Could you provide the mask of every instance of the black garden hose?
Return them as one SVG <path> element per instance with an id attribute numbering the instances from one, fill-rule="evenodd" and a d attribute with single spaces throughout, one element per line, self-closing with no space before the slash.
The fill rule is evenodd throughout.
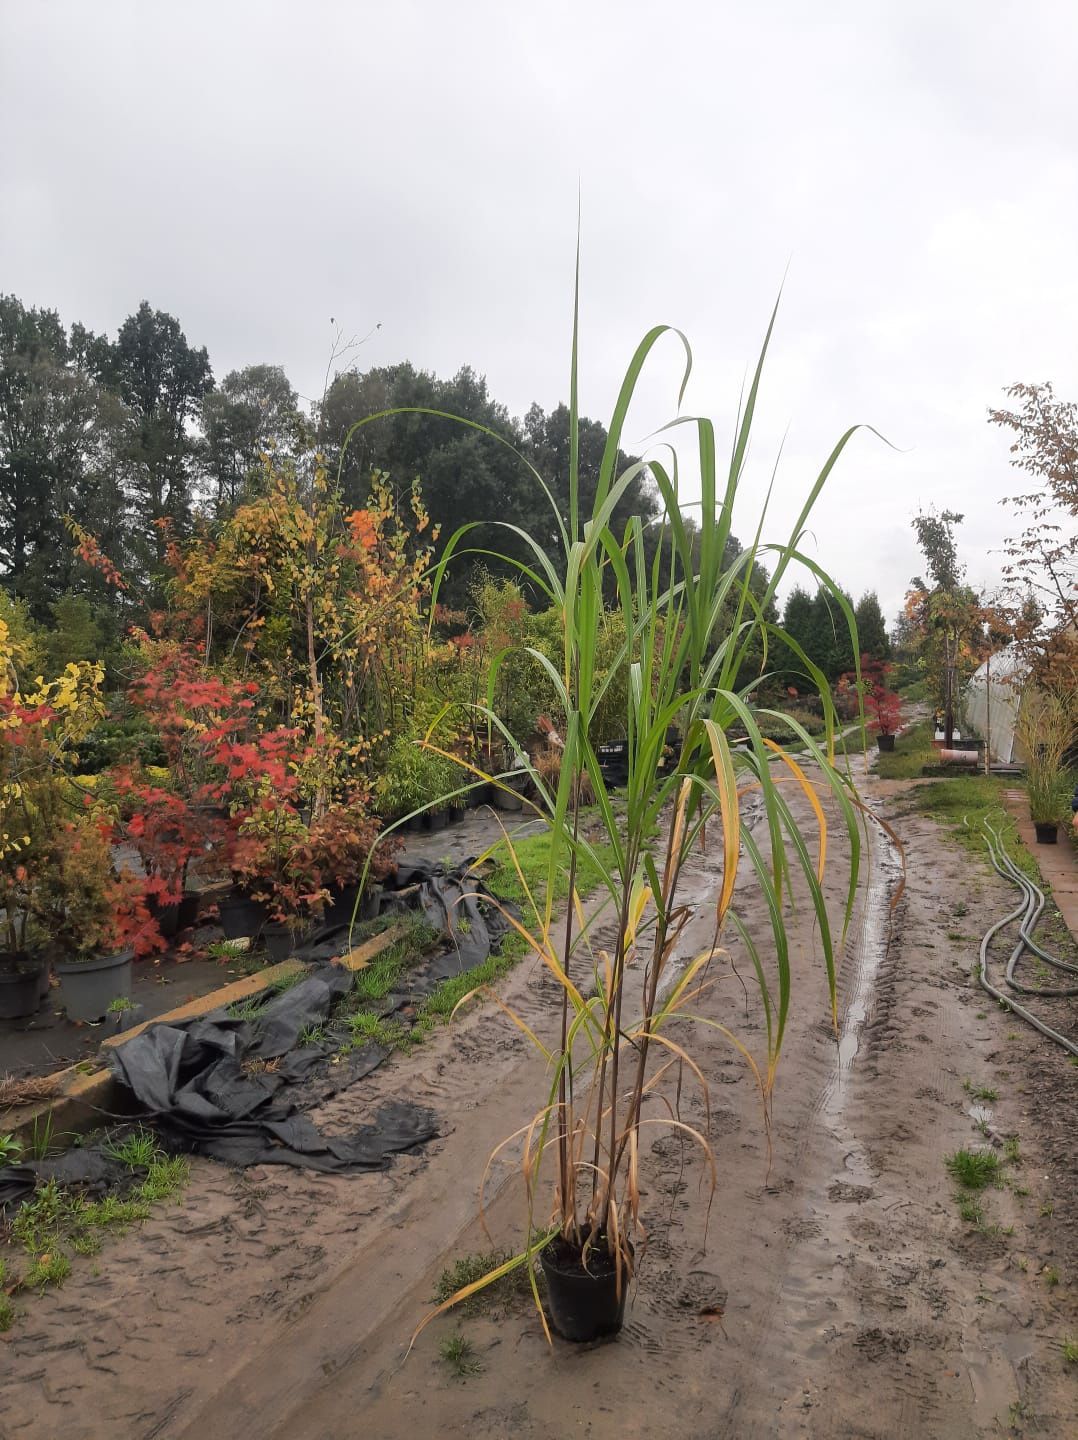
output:
<path id="1" fill-rule="evenodd" d="M 1078 1043 L 1051 1027 L 992 982 L 989 973 L 988 949 L 995 935 L 1012 922 L 1019 919 L 1019 938 L 1008 959 L 1005 972 L 1005 984 L 1017 994 L 1047 997 L 1078 997 L 1078 987 L 1029 987 L 1015 979 L 1015 969 L 1025 951 L 1029 950 L 1050 966 L 1068 974 L 1078 976 L 1078 967 L 1050 955 L 1033 939 L 1032 932 L 1046 904 L 1044 894 L 1012 861 L 1006 851 L 999 831 L 985 819 L 983 833 L 991 862 L 1001 877 L 1020 888 L 1022 899 L 1014 910 L 991 926 L 985 934 L 980 944 L 980 983 L 988 993 L 1047 1037 L 1059 1044 L 1073 1055 L 1078 1056 Z"/>

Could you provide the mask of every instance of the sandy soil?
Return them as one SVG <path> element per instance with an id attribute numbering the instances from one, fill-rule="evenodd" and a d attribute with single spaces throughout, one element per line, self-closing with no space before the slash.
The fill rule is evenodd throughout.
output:
<path id="1" fill-rule="evenodd" d="M 649 1231 L 625 1331 L 615 1344 L 548 1349 L 526 1300 L 496 1301 L 476 1316 L 439 1318 L 403 1356 L 442 1267 L 460 1253 L 487 1248 L 475 1222 L 475 1186 L 487 1153 L 532 1113 L 543 1073 L 522 1039 L 490 1010 L 470 1016 L 326 1105 L 317 1120 L 355 1123 L 387 1096 L 405 1094 L 439 1112 L 441 1138 L 382 1174 L 345 1179 L 264 1168 L 239 1176 L 201 1161 L 182 1200 L 75 1270 L 64 1289 L 37 1300 L 0 1350 L 0 1438 L 288 1437 L 292 1440 L 448 1435 L 757 1437 L 1072 1436 L 1078 1386 L 1057 1348 L 1061 1336 L 1078 1334 L 1078 1130 L 1078 1069 L 1026 1027 L 989 1004 L 969 976 L 980 932 L 1014 902 L 999 879 L 944 843 L 930 820 L 907 816 L 898 821 L 908 852 L 907 894 L 889 917 L 886 852 L 878 846 L 875 888 L 863 896 L 841 969 L 842 1037 L 838 1045 L 826 1018 L 821 963 L 807 920 L 791 955 L 799 998 L 788 1032 L 776 1099 L 770 1168 L 757 1095 L 741 1062 L 711 1030 L 697 1030 L 692 1047 L 711 1084 L 711 1133 L 721 1175 L 709 1213 L 701 1157 L 657 1124 L 646 1127 L 644 1180 Z M 961 1221 L 943 1156 L 980 1141 L 963 1081 L 999 1089 L 986 1123 L 993 1137 L 1019 1136 L 1021 1161 L 1007 1165 L 1008 1186 L 987 1192 L 982 1229 Z M 521 1232 L 521 1188 L 509 1159 L 493 1171 L 489 1222 L 496 1242 L 511 1244 Z M 728 966 L 718 962 L 706 1010 L 758 1045 L 761 1033 Z M 504 985 L 532 1020 L 546 1025 L 551 990 L 533 968 L 523 965 Z M 467 1382 L 452 1378 L 439 1358 L 439 1343 L 460 1326 L 484 1366 Z M 695 862 L 696 940 L 704 935 L 717 878 L 718 851 Z M 742 913 L 763 936 L 761 907 L 746 895 Z M 701 1124 L 702 1101 L 686 1093 L 681 1113 Z M 894 808 L 896 786 L 873 785 L 884 806 Z"/>

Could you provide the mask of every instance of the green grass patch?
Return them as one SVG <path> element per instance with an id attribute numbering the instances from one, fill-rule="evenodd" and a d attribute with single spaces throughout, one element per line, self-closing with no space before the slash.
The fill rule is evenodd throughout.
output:
<path id="1" fill-rule="evenodd" d="M 60 1252 L 49 1252 L 37 1258 L 26 1273 L 21 1283 L 24 1288 L 37 1290 L 42 1293 L 48 1288 L 61 1286 L 70 1273 L 71 1266 L 68 1257 Z"/>
<path id="2" fill-rule="evenodd" d="M 140 1128 L 119 1142 L 113 1142 L 105 1145 L 105 1154 L 134 1170 L 147 1168 L 152 1164 L 157 1153 L 156 1138 L 149 1132 Z"/>
<path id="3" fill-rule="evenodd" d="M 982 1229 L 985 1223 L 984 1211 L 978 1200 L 972 1195 L 958 1196 L 958 1203 L 959 1213 L 963 1221 Z"/>
<path id="4" fill-rule="evenodd" d="M 463 1379 L 476 1375 L 482 1370 L 482 1365 L 475 1353 L 472 1343 L 458 1332 L 442 1340 L 440 1347 L 440 1356 L 442 1361 L 456 1378 Z"/>
<path id="5" fill-rule="evenodd" d="M 465 1255 L 456 1259 L 453 1264 L 442 1271 L 435 1285 L 434 1304 L 442 1305 L 464 1288 L 481 1281 L 512 1258 L 507 1251 L 495 1249 Z M 527 1267 L 522 1263 L 507 1274 L 491 1282 L 475 1294 L 459 1304 L 458 1308 L 461 1314 L 476 1313 L 494 1303 L 500 1303 L 517 1296 L 530 1296 L 531 1291 Z"/>
<path id="6" fill-rule="evenodd" d="M 381 1017 L 370 1011 L 358 1011 L 347 1017 L 346 1023 L 351 1033 L 349 1038 L 341 1048 L 346 1053 L 372 1042 L 389 1049 L 399 1048 L 407 1049 L 411 1042 L 411 1030 L 401 1022 Z"/>
<path id="7" fill-rule="evenodd" d="M 961 1148 L 945 1159 L 946 1168 L 952 1177 L 967 1190 L 975 1191 L 983 1189 L 997 1180 L 1000 1169 L 1000 1158 L 992 1151 L 971 1151 Z"/>
<path id="8" fill-rule="evenodd" d="M 905 682 L 900 682 L 896 688 L 902 699 L 910 703 L 926 702 L 930 699 L 928 682 L 923 677 Z"/>
<path id="9" fill-rule="evenodd" d="M 512 848 L 516 858 L 515 866 L 506 841 L 502 840 L 490 851 L 495 867 L 486 882 L 493 893 L 501 899 L 515 903 L 527 912 L 530 907 L 520 876 L 522 876 L 532 897 L 541 908 L 545 890 L 550 856 L 551 836 L 545 833 L 514 841 Z M 575 887 L 582 897 L 589 895 L 601 882 L 601 871 L 598 864 L 582 852 L 578 858 Z M 553 898 L 557 901 L 567 898 L 569 889 L 568 865 L 559 865 L 555 875 Z M 603 864 L 610 864 L 613 857 L 612 848 L 597 846 L 597 853 Z"/>
<path id="10" fill-rule="evenodd" d="M 906 798 L 911 809 L 928 815 L 945 827 L 950 838 L 972 853 L 988 859 L 983 832 L 983 822 L 988 819 L 1001 836 L 1005 850 L 1016 865 L 1043 889 L 1044 885 L 1035 858 L 1020 842 L 1014 822 L 1003 808 L 1003 790 L 1014 784 L 1013 779 L 980 775 L 961 775 L 926 781 L 910 789 Z"/>
<path id="11" fill-rule="evenodd" d="M 938 762 L 938 753 L 931 744 L 934 733 L 933 725 L 930 719 L 917 724 L 897 737 L 895 750 L 890 753 L 879 752 L 876 758 L 876 773 L 883 779 L 910 779 L 921 778 L 922 766 Z"/>
<path id="12" fill-rule="evenodd" d="M 352 988 L 344 1003 L 345 1016 L 349 1010 L 357 1013 L 368 1010 L 393 990 L 400 988 L 398 982 L 424 951 L 440 940 L 441 932 L 419 915 L 396 915 L 393 922 L 404 926 L 401 936 L 373 959 L 367 967 L 355 973 Z"/>
<path id="13" fill-rule="evenodd" d="M 8 1232 L 8 1252 L 21 1251 L 26 1263 L 20 1274 L 13 1272 L 10 1259 L 0 1258 L 0 1330 L 8 1329 L 16 1316 L 5 1291 L 19 1292 L 42 1291 L 62 1285 L 71 1271 L 71 1255 L 90 1256 L 101 1252 L 105 1236 L 123 1234 L 131 1224 L 148 1219 L 154 1205 L 174 1196 L 188 1183 L 190 1168 L 186 1157 L 168 1157 L 154 1146 L 143 1143 L 149 1132 L 139 1130 L 109 1148 L 108 1153 L 129 1167 L 134 1175 L 144 1172 L 126 1198 L 114 1193 L 90 1202 L 76 1191 L 64 1189 L 53 1179 L 42 1185 L 15 1213 Z"/>

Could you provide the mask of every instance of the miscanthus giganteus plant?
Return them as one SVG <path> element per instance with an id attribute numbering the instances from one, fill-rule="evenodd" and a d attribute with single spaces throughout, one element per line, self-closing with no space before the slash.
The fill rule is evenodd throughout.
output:
<path id="1" fill-rule="evenodd" d="M 547 1062 L 547 1083 L 529 1122 L 507 1142 L 520 1144 L 530 1226 L 517 1255 L 445 1302 L 429 1318 L 517 1267 L 526 1265 L 538 1305 L 533 1258 L 557 1238 L 578 1252 L 585 1267 L 597 1256 L 626 1284 L 641 1231 L 640 1134 L 643 1124 L 668 1124 L 700 1146 L 715 1177 L 706 1129 L 643 1114 L 644 1102 L 677 1066 L 707 1093 L 707 1078 L 691 1054 L 690 1022 L 725 1033 L 750 1066 L 767 1108 L 794 997 L 790 963 L 790 880 L 798 871 L 810 898 L 832 1017 L 836 1016 L 836 939 L 822 889 L 828 849 L 824 800 L 831 795 L 849 841 L 842 934 L 852 911 L 861 857 L 859 802 L 847 769 L 836 763 L 836 717 L 827 677 L 773 619 L 773 598 L 791 565 L 806 567 L 842 610 L 858 655 L 855 620 L 843 592 L 800 548 L 811 510 L 856 427 L 843 434 L 814 480 L 787 540 L 764 544 L 762 512 L 748 548 L 728 547 L 774 315 L 737 421 L 728 463 L 720 463 L 715 426 L 706 418 L 679 416 L 665 428 L 662 451 L 617 473 L 623 427 L 642 370 L 660 338 L 672 333 L 685 353 L 679 405 L 692 367 L 689 345 L 682 333 L 657 326 L 638 345 L 620 389 L 590 510 L 580 504 L 576 313 L 571 369 L 568 510 L 564 513 L 535 469 L 529 479 L 548 493 L 561 544 L 556 555 L 509 521 L 489 522 L 512 531 L 529 558 L 523 562 L 501 555 L 560 616 L 563 644 L 558 660 L 532 649 L 559 701 L 554 726 L 564 745 L 556 781 L 529 760 L 524 736 L 510 735 L 493 708 L 501 655 L 492 662 L 483 716 L 526 770 L 551 841 L 545 885 L 531 888 L 517 865 L 525 912 L 509 919 L 556 981 L 559 1010 L 552 1041 L 498 1000 Z M 766 1055 L 758 1060 L 723 1019 L 700 1011 L 710 964 L 732 929 L 747 949 L 765 1023 Z M 756 705 L 759 671 L 742 683 L 747 658 L 793 652 L 824 707 L 825 736 L 818 744 L 794 717 Z M 710 944 L 686 957 L 679 948 L 691 912 L 682 889 L 686 863 L 710 826 L 720 836 L 722 867 Z M 618 670 L 628 675 L 624 720 L 629 778 L 616 801 L 598 760 L 594 718 Z M 647 544 L 640 517 L 615 530 L 614 509 L 645 463 L 662 498 L 662 542 Z M 598 950 L 574 881 L 584 859 L 605 893 L 605 917 L 615 919 L 614 945 Z M 766 947 L 744 927 L 734 902 L 738 875 L 747 867 L 766 903 L 771 935 Z M 698 523 L 689 522 L 679 486 L 678 447 L 692 445 L 699 478 Z M 625 639 L 613 665 L 596 664 L 601 627 L 610 607 L 621 612 Z M 475 526 L 464 526 L 449 539 L 434 575 L 435 597 L 446 565 L 467 548 L 477 553 Z M 767 840 L 760 844 L 742 813 L 750 791 Z M 571 894 L 563 913 L 554 913 L 555 878 L 567 872 Z M 765 556 L 771 571 L 762 595 L 752 589 L 753 564 Z M 792 790 L 807 800 L 808 824 L 794 812 Z M 778 724 L 789 732 L 788 746 L 764 735 Z M 476 783 L 510 781 L 475 768 Z M 581 795 L 595 795 L 584 822 Z"/>

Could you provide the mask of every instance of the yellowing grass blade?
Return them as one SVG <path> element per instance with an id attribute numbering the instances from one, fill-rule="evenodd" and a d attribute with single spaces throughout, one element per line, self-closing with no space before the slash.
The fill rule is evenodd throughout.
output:
<path id="1" fill-rule="evenodd" d="M 639 875 L 634 882 L 628 910 L 626 925 L 626 943 L 627 947 L 634 945 L 641 918 L 652 897 L 652 890 Z"/>
<path id="2" fill-rule="evenodd" d="M 705 720 L 705 726 L 711 747 L 723 830 L 724 854 L 723 880 L 717 906 L 718 925 L 722 924 L 732 899 L 736 882 L 740 848 L 740 822 L 738 792 L 730 748 L 722 729 L 711 720 Z"/>
<path id="3" fill-rule="evenodd" d="M 827 847 L 827 824 L 825 814 L 817 796 L 815 786 L 798 763 L 787 753 L 785 749 L 769 738 L 763 737 L 765 746 L 775 753 L 791 771 L 812 807 L 818 823 L 820 837 L 817 870 L 817 878 L 823 884 Z"/>

